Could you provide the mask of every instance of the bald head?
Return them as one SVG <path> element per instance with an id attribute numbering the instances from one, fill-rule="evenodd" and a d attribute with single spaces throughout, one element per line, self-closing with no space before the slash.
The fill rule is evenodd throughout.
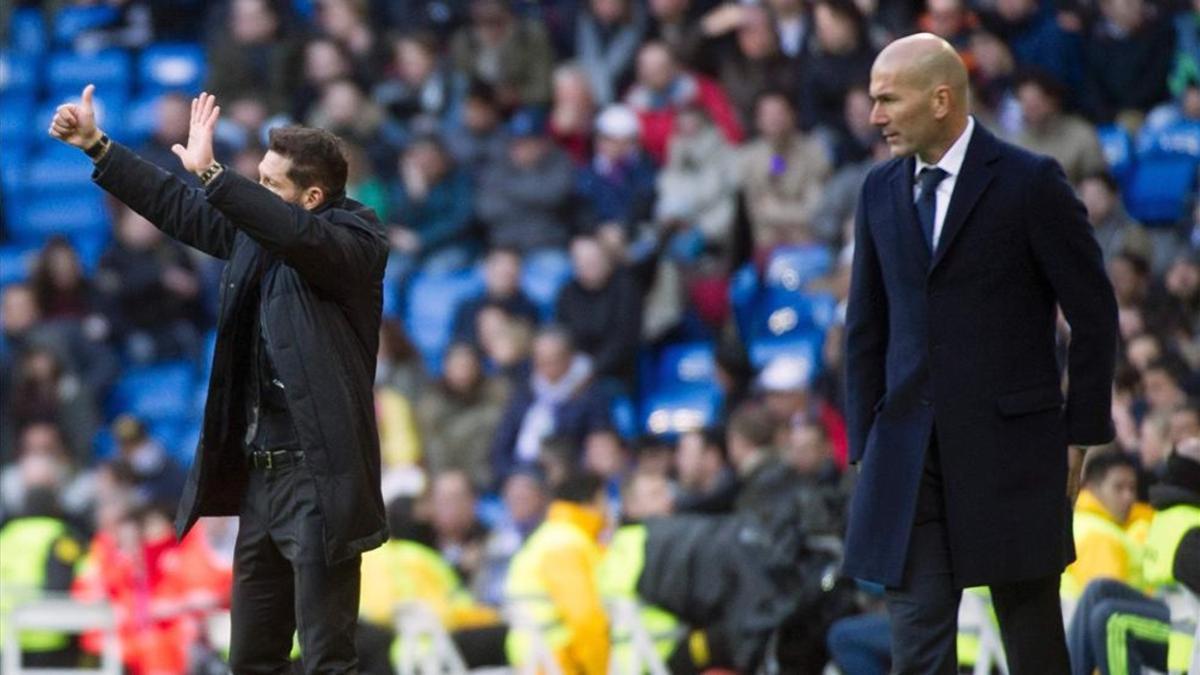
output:
<path id="1" fill-rule="evenodd" d="M 965 64 L 951 45 L 945 40 L 930 33 L 920 33 L 898 39 L 883 49 L 876 59 L 872 70 L 888 70 L 924 89 L 931 89 L 941 86 L 949 87 L 958 99 L 965 104 L 968 93 L 968 74 Z"/>
<path id="2" fill-rule="evenodd" d="M 873 100 L 872 123 L 881 128 L 893 154 L 900 156 L 919 154 L 925 161 L 936 162 L 966 127 L 969 110 L 969 85 L 966 67 L 954 49 L 947 41 L 933 34 L 922 33 L 895 40 L 880 53 L 872 67 L 870 93 Z"/>

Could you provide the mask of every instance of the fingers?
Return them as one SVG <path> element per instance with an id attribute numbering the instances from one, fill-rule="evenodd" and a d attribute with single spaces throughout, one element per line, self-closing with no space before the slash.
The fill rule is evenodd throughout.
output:
<path id="1" fill-rule="evenodd" d="M 211 116 L 215 106 L 215 96 L 205 93 L 201 93 L 201 113 L 199 122 L 207 126 L 210 115 Z"/>
<path id="2" fill-rule="evenodd" d="M 93 96 L 95 88 L 94 84 L 88 84 L 83 90 L 81 100 L 82 98 L 82 103 L 86 110 L 91 110 L 93 107 Z"/>
<path id="3" fill-rule="evenodd" d="M 209 115 L 205 122 L 205 127 L 209 132 L 213 131 L 218 120 L 220 112 L 220 106 L 215 106 Z"/>
<path id="4" fill-rule="evenodd" d="M 65 122 L 73 126 L 79 126 L 79 120 L 74 107 L 69 105 L 63 107 L 59 112 L 57 117 L 61 117 Z"/>
<path id="5" fill-rule="evenodd" d="M 190 124 L 196 124 L 198 106 L 199 102 L 199 97 L 194 97 L 191 102 L 190 119 Z"/>
<path id="6" fill-rule="evenodd" d="M 171 147 L 171 151 L 182 160 L 186 157 L 186 149 L 181 145 L 177 143 Z"/>

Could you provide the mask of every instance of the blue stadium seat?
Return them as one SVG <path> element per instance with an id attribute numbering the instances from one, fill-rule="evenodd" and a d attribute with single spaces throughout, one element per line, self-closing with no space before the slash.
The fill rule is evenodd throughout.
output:
<path id="1" fill-rule="evenodd" d="M 638 434 L 638 427 L 634 403 L 628 396 L 618 395 L 613 397 L 610 409 L 611 419 L 615 428 L 620 436 L 625 439 L 634 439 Z"/>
<path id="2" fill-rule="evenodd" d="M 71 192 L 55 193 L 51 192 L 36 196 L 32 196 L 22 202 L 19 217 L 8 224 L 10 232 L 16 240 L 31 243 L 41 241 L 54 234 L 63 234 L 73 237 L 90 234 L 100 237 L 105 236 L 109 229 L 109 217 L 98 188 L 89 188 L 88 192 L 77 190 Z"/>
<path id="3" fill-rule="evenodd" d="M 1186 155 L 1172 155 L 1165 154 L 1143 157 L 1138 163 L 1125 194 L 1125 200 L 1128 211 L 1136 219 L 1148 225 L 1175 223 L 1182 217 L 1190 196 L 1196 189 L 1198 160 Z"/>
<path id="4" fill-rule="evenodd" d="M 66 6 L 59 10 L 55 17 L 53 31 L 55 44 L 60 47 L 70 48 L 78 36 L 85 31 L 112 25 L 120 19 L 119 9 L 108 4 L 98 4 L 81 6 Z"/>
<path id="5" fill-rule="evenodd" d="M 38 57 L 33 54 L 6 49 L 0 49 L 0 95 L 7 97 L 18 97 L 31 99 L 36 95 L 39 84 L 38 68 L 39 64 Z"/>
<path id="6" fill-rule="evenodd" d="M 1105 158 L 1111 173 L 1120 183 L 1124 184 L 1133 168 L 1135 161 L 1134 146 L 1133 139 L 1125 128 L 1117 124 L 1108 124 L 1097 128 L 1097 132 Z"/>
<path id="7" fill-rule="evenodd" d="M 98 190 L 91 185 L 92 163 L 89 158 L 77 149 L 55 141 L 47 141 L 41 147 L 41 152 L 29 160 L 24 178 L 26 188 L 33 194 L 74 190 Z"/>
<path id="8" fill-rule="evenodd" d="M 114 416 L 123 413 L 131 413 L 151 425 L 166 421 L 186 422 L 193 413 L 193 386 L 195 374 L 192 364 L 186 361 L 177 361 L 127 369 L 120 378 L 110 396 L 109 413 Z"/>
<path id="9" fill-rule="evenodd" d="M 720 391 L 714 386 L 707 387 L 669 388 L 652 392 L 644 402 L 643 408 L 644 412 L 643 425 L 646 432 L 656 435 L 672 436 L 684 432 L 712 425 L 716 419 L 721 407 L 722 397 Z"/>
<path id="10" fill-rule="evenodd" d="M 123 135 L 120 140 L 127 145 L 135 147 L 148 139 L 156 129 L 158 122 L 158 95 L 140 96 L 124 107 L 123 128 Z"/>
<path id="11" fill-rule="evenodd" d="M 0 146 L 5 150 L 5 164 L 12 164 L 15 160 L 11 153 L 24 151 L 45 135 L 48 127 L 40 128 L 31 123 L 35 108 L 32 98 L 23 96 L 0 97 Z"/>
<path id="12" fill-rule="evenodd" d="M 753 310 L 761 290 L 761 286 L 757 271 L 753 265 L 748 263 L 734 271 L 730 278 L 729 285 L 729 294 L 730 304 L 739 333 L 743 338 L 749 334 L 753 316 Z"/>
<path id="13" fill-rule="evenodd" d="M 127 99 L 118 92 L 97 93 L 94 98 L 95 111 L 97 124 L 115 140 L 125 140 L 124 126 L 125 109 Z M 35 113 L 33 129 L 34 133 L 35 145 L 63 149 L 67 147 L 51 137 L 47 133 L 58 106 L 63 103 L 69 102 L 78 103 L 80 91 L 70 93 L 43 101 Z"/>
<path id="14" fill-rule="evenodd" d="M 481 277 L 476 268 L 450 275 L 432 275 L 422 272 L 417 273 L 409 284 L 405 323 L 411 337 L 424 359 L 430 373 L 440 373 L 441 359 L 448 344 L 454 312 L 462 301 L 481 292 L 484 286 Z"/>
<path id="15" fill-rule="evenodd" d="M 767 287 L 778 287 L 793 291 L 799 290 L 809 282 L 831 272 L 835 258 L 830 248 L 825 246 L 812 245 L 808 246 L 781 247 L 772 252 L 768 261 L 763 283 Z"/>
<path id="16" fill-rule="evenodd" d="M 1173 156 L 1186 156 L 1200 161 L 1200 122 L 1181 118 L 1168 123 L 1145 131 L 1139 136 L 1137 150 L 1139 158 L 1149 158 L 1166 155 Z"/>
<path id="17" fill-rule="evenodd" d="M 744 333 L 752 365 L 759 369 L 774 356 L 794 348 L 803 353 L 808 353 L 815 343 L 815 363 L 820 364 L 820 346 L 823 342 L 823 334 L 837 320 L 837 299 L 828 294 L 804 294 L 779 287 L 764 289 L 755 305 L 748 330 Z"/>
<path id="18" fill-rule="evenodd" d="M 762 368 L 777 356 L 786 356 L 808 360 L 811 365 L 810 379 L 821 371 L 824 334 L 821 330 L 805 330 L 789 331 L 779 335 L 760 336 L 750 342 L 748 349 L 751 363 L 757 369 Z"/>
<path id="19" fill-rule="evenodd" d="M 658 359 L 657 374 L 654 385 L 658 387 L 702 385 L 713 381 L 716 369 L 713 345 L 704 341 L 666 346 Z"/>
<path id="20" fill-rule="evenodd" d="M 27 280 L 39 251 L 40 247 L 35 245 L 7 244 L 0 247 L 0 286 L 5 286 L 12 283 L 22 282 Z"/>
<path id="21" fill-rule="evenodd" d="M 570 260 L 566 253 L 554 250 L 541 250 L 525 257 L 522 268 L 521 287 L 530 298 L 538 307 L 544 321 L 552 318 L 559 293 L 571 277 L 572 273 Z"/>
<path id="22" fill-rule="evenodd" d="M 33 8 L 24 8 L 13 11 L 10 18 L 9 31 L 9 45 L 16 51 L 27 54 L 39 54 L 45 52 L 48 46 L 48 37 L 41 9 Z"/>
<path id="23" fill-rule="evenodd" d="M 205 76 L 205 57 L 203 49 L 197 44 L 185 43 L 161 43 L 147 46 L 141 53 L 138 70 L 140 89 L 145 92 L 180 91 L 193 95 L 199 93 Z"/>
<path id="24" fill-rule="evenodd" d="M 97 85 L 97 96 L 108 96 L 126 99 L 132 87 L 132 61 L 130 55 L 124 51 L 113 49 L 89 55 L 78 54 L 71 52 L 58 52 L 49 58 L 46 75 L 50 94 L 53 99 L 79 96 L 85 86 L 90 83 Z"/>

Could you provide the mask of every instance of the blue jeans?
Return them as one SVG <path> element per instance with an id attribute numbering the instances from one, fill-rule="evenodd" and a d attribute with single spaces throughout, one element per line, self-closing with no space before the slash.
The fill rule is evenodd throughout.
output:
<path id="1" fill-rule="evenodd" d="M 1068 631 L 1068 646 L 1071 655 L 1071 675 L 1090 675 L 1097 667 L 1102 675 L 1141 673 L 1143 665 L 1165 671 L 1167 662 L 1167 643 L 1137 630 L 1121 631 L 1118 639 L 1125 640 L 1123 652 L 1127 655 L 1124 663 L 1109 663 L 1109 633 L 1113 617 L 1142 618 L 1149 622 L 1133 622 L 1137 624 L 1159 622 L 1169 628 L 1170 622 L 1169 610 L 1166 605 L 1121 582 L 1109 579 L 1097 579 L 1088 585 L 1080 600 Z"/>
<path id="2" fill-rule="evenodd" d="M 874 613 L 844 618 L 834 623 L 827 637 L 828 648 L 833 661 L 839 666 L 845 675 L 886 675 L 890 664 L 891 642 L 889 620 L 886 613 Z"/>

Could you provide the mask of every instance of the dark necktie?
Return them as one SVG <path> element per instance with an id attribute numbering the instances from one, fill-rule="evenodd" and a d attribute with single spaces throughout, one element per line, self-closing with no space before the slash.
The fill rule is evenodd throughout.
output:
<path id="1" fill-rule="evenodd" d="M 919 221 L 927 244 L 931 252 L 935 249 L 934 243 L 934 230 L 936 214 L 936 199 L 937 187 L 949 174 L 943 169 L 936 167 L 926 167 L 920 171 L 917 178 L 919 190 L 915 205 Z"/>

